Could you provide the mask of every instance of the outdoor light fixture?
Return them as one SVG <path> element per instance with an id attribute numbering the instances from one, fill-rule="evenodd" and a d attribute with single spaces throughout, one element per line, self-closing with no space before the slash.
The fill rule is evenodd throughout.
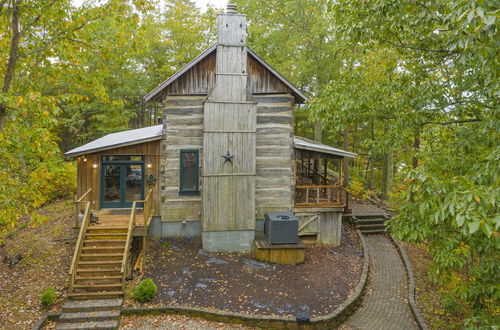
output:
<path id="1" fill-rule="evenodd" d="M 152 164 L 150 163 L 149 163 L 146 165 L 148 169 L 151 169 L 152 168 Z"/>
<path id="2" fill-rule="evenodd" d="M 92 166 L 94 169 L 98 168 L 98 164 L 97 163 L 93 163 Z"/>
<path id="3" fill-rule="evenodd" d="M 88 160 L 84 157 L 83 160 L 85 162 Z"/>

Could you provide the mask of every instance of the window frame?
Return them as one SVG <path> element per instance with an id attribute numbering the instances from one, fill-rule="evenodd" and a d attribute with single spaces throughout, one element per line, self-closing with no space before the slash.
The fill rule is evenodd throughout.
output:
<path id="1" fill-rule="evenodd" d="M 200 177 L 199 154 L 199 149 L 184 149 L 180 151 L 179 156 L 179 195 L 199 195 L 200 191 Z M 194 153 L 195 155 L 197 172 L 196 170 L 196 189 L 187 189 L 183 188 L 184 169 L 183 160 L 183 155 L 189 153 Z"/>

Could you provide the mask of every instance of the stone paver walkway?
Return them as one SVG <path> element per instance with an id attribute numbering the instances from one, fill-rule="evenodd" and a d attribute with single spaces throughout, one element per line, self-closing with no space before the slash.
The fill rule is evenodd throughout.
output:
<path id="1" fill-rule="evenodd" d="M 397 330 L 408 329 L 418 329 L 407 303 L 407 281 L 404 267 L 396 249 L 385 235 L 374 235 L 365 237 L 370 256 L 370 274 L 368 288 L 362 304 L 359 308 L 342 327 L 342 329 L 393 329 Z"/>

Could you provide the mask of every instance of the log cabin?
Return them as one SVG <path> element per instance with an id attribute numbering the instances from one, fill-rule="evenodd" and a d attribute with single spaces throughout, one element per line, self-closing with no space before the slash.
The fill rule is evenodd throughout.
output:
<path id="1" fill-rule="evenodd" d="M 246 45 L 247 16 L 236 13 L 235 7 L 230 5 L 226 13 L 218 15 L 217 42 L 203 52 L 145 96 L 145 102 L 161 102 L 164 107 L 162 124 L 110 134 L 65 153 L 78 159 L 78 183 L 76 205 L 81 242 L 77 243 L 72 272 L 75 273 L 81 252 L 77 252 L 79 243 L 83 248 L 91 214 L 108 227 L 121 224 L 127 237 L 121 272 L 125 272 L 132 237 L 142 238 L 139 249 L 145 254 L 145 238 L 201 236 L 204 250 L 215 252 L 247 252 L 253 250 L 256 236 L 263 231 L 264 214 L 273 211 L 292 211 L 299 219 L 299 235 L 316 235 L 319 243 L 336 245 L 340 244 L 342 212 L 346 201 L 343 185 L 342 164 L 344 158 L 354 158 L 355 154 L 293 135 L 294 106 L 305 103 L 308 97 Z"/>

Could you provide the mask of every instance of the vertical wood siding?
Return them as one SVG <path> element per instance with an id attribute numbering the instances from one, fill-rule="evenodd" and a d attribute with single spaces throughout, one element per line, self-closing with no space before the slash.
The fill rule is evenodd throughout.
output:
<path id="1" fill-rule="evenodd" d="M 160 140 L 153 141 L 116 148 L 97 152 L 78 157 L 77 160 L 77 196 L 80 196 L 91 188 L 92 190 L 91 198 L 92 202 L 92 208 L 96 209 L 100 209 L 100 173 L 102 166 L 101 161 L 101 156 L 108 155 L 144 155 L 145 173 L 145 180 L 150 174 L 154 174 L 158 179 L 155 185 L 150 185 L 144 182 L 145 194 L 149 188 L 154 188 L 155 210 L 155 215 L 159 215 L 160 203 Z M 95 163 L 99 164 L 98 168 L 93 168 L 91 165 Z M 152 164 L 151 170 L 147 168 L 146 164 Z M 82 161 L 85 157 L 88 161 Z"/>
<path id="2" fill-rule="evenodd" d="M 256 103 L 250 103 L 216 103 L 206 102 L 204 109 L 205 114 L 204 153 L 203 231 L 250 230 L 255 229 L 255 156 L 256 144 L 255 140 L 256 122 Z M 225 162 L 223 157 L 221 157 L 229 151 L 234 157 L 231 162 Z"/>

